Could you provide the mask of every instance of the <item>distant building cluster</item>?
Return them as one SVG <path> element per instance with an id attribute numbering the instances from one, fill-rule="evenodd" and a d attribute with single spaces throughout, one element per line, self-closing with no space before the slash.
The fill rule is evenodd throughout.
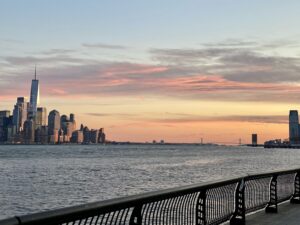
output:
<path id="1" fill-rule="evenodd" d="M 300 128 L 298 112 L 297 110 L 290 110 L 289 113 L 289 138 L 287 139 L 281 140 L 283 139 L 278 139 L 266 141 L 264 144 L 265 147 L 269 148 L 278 147 L 283 148 L 288 147 L 292 147 L 299 146 L 300 144 Z"/>
<path id="2" fill-rule="evenodd" d="M 72 143 L 83 143 L 87 144 L 92 143 L 105 143 L 105 134 L 103 128 L 90 130 L 88 127 L 81 125 L 79 130 L 77 130 L 75 118 L 75 115 L 71 113 L 70 116 L 64 115 L 60 116 L 60 113 L 56 110 L 52 110 L 47 116 L 47 109 L 44 107 L 38 107 L 39 101 L 39 80 L 36 79 L 36 69 L 35 72 L 35 77 L 32 81 L 30 95 L 30 99 L 29 103 L 25 97 L 18 97 L 12 113 L 8 110 L 0 111 L 0 143 L 17 144 L 49 144 Z"/>

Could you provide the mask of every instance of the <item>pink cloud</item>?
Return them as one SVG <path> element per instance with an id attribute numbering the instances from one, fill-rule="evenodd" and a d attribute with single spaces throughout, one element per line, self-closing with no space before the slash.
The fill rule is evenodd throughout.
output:
<path id="1" fill-rule="evenodd" d="M 204 73 L 198 73 L 188 68 L 179 68 L 171 66 L 124 63 L 95 63 L 79 66 L 65 66 L 58 68 L 48 68 L 40 69 L 39 77 L 41 86 L 41 94 L 44 96 L 62 96 L 65 98 L 71 98 L 75 96 L 79 98 L 90 97 L 95 98 L 101 96 L 145 96 L 149 95 L 162 96 L 172 96 L 176 98 L 195 98 L 217 100 L 231 100 L 246 101 L 244 100 L 259 101 L 263 100 L 270 101 L 294 101 L 300 97 L 300 90 L 297 85 L 280 83 L 259 83 L 229 80 L 223 76 L 218 74 L 213 75 Z M 31 77 L 20 76 L 6 77 L 5 84 L 0 86 L 2 98 L 9 98 L 14 95 L 16 96 L 28 96 L 30 87 Z M 268 70 L 271 68 L 263 67 L 250 67 L 246 70 Z"/>

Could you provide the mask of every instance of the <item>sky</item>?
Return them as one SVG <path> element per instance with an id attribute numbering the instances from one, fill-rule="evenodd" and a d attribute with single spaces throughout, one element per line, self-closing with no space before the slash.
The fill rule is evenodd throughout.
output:
<path id="1" fill-rule="evenodd" d="M 12 110 L 18 96 L 29 96 L 31 79 L 33 78 L 35 64 L 40 82 L 40 106 L 47 107 L 48 112 L 56 108 L 61 114 L 75 113 L 78 125 L 82 123 L 92 128 L 104 127 L 109 140 L 122 141 L 141 141 L 164 140 L 168 142 L 200 142 L 237 143 L 241 138 L 243 143 L 250 143 L 252 133 L 258 133 L 259 144 L 274 138 L 288 139 L 288 114 L 290 109 L 300 109 L 300 27 L 300 1 L 294 0 L 285 1 L 275 0 L 187 0 L 183 1 L 165 0 L 142 1 L 138 0 L 76 0 L 44 0 L 8 1 L 0 0 L 0 110 L 8 109 Z"/>

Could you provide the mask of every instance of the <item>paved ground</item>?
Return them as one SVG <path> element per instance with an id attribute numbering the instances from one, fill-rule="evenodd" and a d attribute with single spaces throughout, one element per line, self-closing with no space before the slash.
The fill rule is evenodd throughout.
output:
<path id="1" fill-rule="evenodd" d="M 246 225 L 300 225 L 300 204 L 291 204 L 289 202 L 278 205 L 278 213 L 276 214 L 267 213 L 263 210 L 260 211 L 250 215 L 246 216 Z M 230 224 L 227 222 L 228 223 L 223 223 L 226 225 Z"/>
<path id="2" fill-rule="evenodd" d="M 249 225 L 300 225 L 300 204 L 292 204 L 288 203 L 284 203 L 279 205 L 278 208 L 278 214 L 266 213 L 263 211 L 258 212 L 254 214 L 247 216 L 246 217 L 246 224 Z"/>

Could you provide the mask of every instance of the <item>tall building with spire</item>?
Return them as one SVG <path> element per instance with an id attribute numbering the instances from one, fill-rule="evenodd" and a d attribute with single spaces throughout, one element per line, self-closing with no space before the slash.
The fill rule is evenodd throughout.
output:
<path id="1" fill-rule="evenodd" d="M 35 75 L 33 81 L 32 79 L 31 87 L 30 98 L 30 102 L 29 117 L 34 118 L 35 118 L 37 111 L 37 107 L 39 103 L 39 80 L 37 80 L 36 66 L 35 69 Z"/>

